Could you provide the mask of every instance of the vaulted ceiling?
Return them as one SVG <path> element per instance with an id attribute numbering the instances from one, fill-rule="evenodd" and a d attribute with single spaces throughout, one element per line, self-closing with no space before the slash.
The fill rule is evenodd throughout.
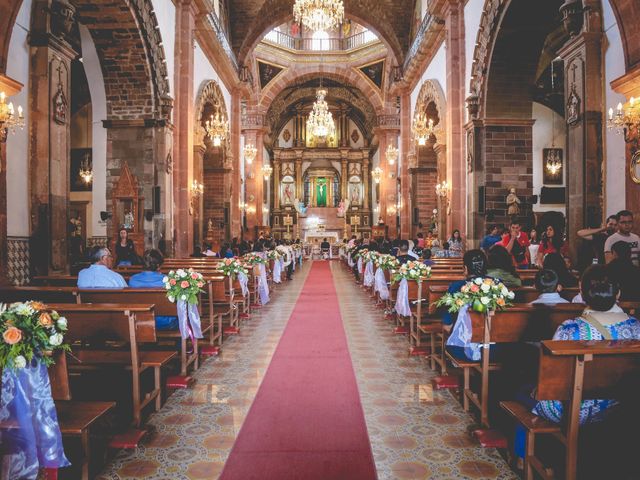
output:
<path id="1" fill-rule="evenodd" d="M 415 4 L 415 0 L 344 0 L 346 16 L 362 24 L 376 33 L 395 55 L 398 62 L 401 62 L 409 46 L 412 17 Z M 292 17 L 293 0 L 233 0 L 228 2 L 232 46 L 241 64 L 257 43 L 272 28 L 283 23 Z"/>

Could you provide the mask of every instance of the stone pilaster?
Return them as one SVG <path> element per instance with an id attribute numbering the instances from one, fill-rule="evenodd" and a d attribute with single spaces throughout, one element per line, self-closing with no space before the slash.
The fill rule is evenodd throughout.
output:
<path id="1" fill-rule="evenodd" d="M 400 160 L 399 173 L 401 191 L 400 193 L 403 204 L 403 208 L 400 213 L 401 220 L 400 231 L 401 238 L 408 239 L 412 234 L 412 217 L 413 205 L 411 201 L 412 195 L 412 190 L 409 172 L 410 164 L 411 138 L 411 116 L 410 118 L 411 105 L 410 94 L 404 93 L 401 97 L 401 128 L 400 149 L 401 156 Z"/>

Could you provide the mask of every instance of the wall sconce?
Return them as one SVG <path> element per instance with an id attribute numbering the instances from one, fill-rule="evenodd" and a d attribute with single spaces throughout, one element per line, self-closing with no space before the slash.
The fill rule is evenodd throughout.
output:
<path id="1" fill-rule="evenodd" d="M 391 206 L 387 207 L 387 215 L 394 215 L 397 213 L 397 209 L 395 205 L 389 205 Z"/>
<path id="2" fill-rule="evenodd" d="M 246 212 L 251 215 L 256 213 L 256 209 L 255 206 L 249 206 L 247 207 L 246 208 Z"/>
<path id="3" fill-rule="evenodd" d="M 268 181 L 270 177 L 273 172 L 273 168 L 270 165 L 266 164 L 262 166 L 262 172 L 264 179 Z"/>
<path id="4" fill-rule="evenodd" d="M 193 199 L 198 199 L 203 195 L 204 191 L 204 185 L 196 180 L 194 179 L 190 188 L 190 192 Z"/>
<path id="5" fill-rule="evenodd" d="M 264 206 L 262 210 L 265 215 L 269 214 L 269 208 L 265 206 Z"/>
<path id="6" fill-rule="evenodd" d="M 447 181 L 443 181 L 442 183 L 436 185 L 435 190 L 437 197 L 446 199 L 447 197 L 448 199 L 449 191 L 449 185 Z"/>
<path id="7" fill-rule="evenodd" d="M 247 208 L 247 204 L 246 203 L 241 201 L 240 203 L 239 201 L 239 208 L 241 212 L 246 212 Z"/>
<path id="8" fill-rule="evenodd" d="M 252 144 L 249 144 L 245 145 L 243 151 L 245 160 L 250 166 L 255 159 L 257 155 L 257 148 Z"/>
<path id="9" fill-rule="evenodd" d="M 383 170 L 379 167 L 374 168 L 371 173 L 373 179 L 376 184 L 379 184 L 381 180 L 383 174 Z"/>
<path id="10" fill-rule="evenodd" d="M 23 110 L 21 106 L 16 107 L 18 114 L 16 117 L 14 107 L 12 102 L 6 104 L 6 95 L 3 90 L 0 94 L 0 142 L 6 143 L 9 132 L 14 132 L 16 128 L 22 129 L 24 126 L 24 121 Z"/>
<path id="11" fill-rule="evenodd" d="M 627 109 L 625 109 L 622 103 L 618 103 L 615 114 L 613 108 L 609 108 L 608 115 L 607 126 L 609 130 L 614 130 L 619 134 L 623 134 L 625 142 L 629 143 L 638 141 L 638 137 L 640 134 L 640 101 L 631 96 Z"/>
<path id="12" fill-rule="evenodd" d="M 386 159 L 389 165 L 394 165 L 398 158 L 399 154 L 399 150 L 394 146 L 390 144 L 388 145 L 386 152 Z"/>
<path id="13" fill-rule="evenodd" d="M 213 141 L 213 145 L 216 147 L 220 147 L 223 141 L 227 138 L 229 131 L 229 124 L 228 120 L 221 116 L 218 108 L 216 106 L 216 114 L 210 116 L 210 119 L 206 121 L 204 127 L 207 134 Z"/>

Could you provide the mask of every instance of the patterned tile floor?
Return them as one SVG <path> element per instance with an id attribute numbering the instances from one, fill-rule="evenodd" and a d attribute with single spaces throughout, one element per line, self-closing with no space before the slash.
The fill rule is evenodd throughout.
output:
<path id="1" fill-rule="evenodd" d="M 351 275 L 337 262 L 331 262 L 335 283 L 380 480 L 430 479 L 517 479 L 496 451 L 481 448 L 466 434 L 472 420 L 448 392 L 434 392 L 429 384 L 433 374 L 420 358 L 408 358 L 406 340 L 391 333 L 391 326 L 362 290 L 353 283 Z M 193 389 L 174 392 L 159 413 L 153 414 L 148 423 L 152 431 L 137 452 L 120 452 L 98 478 L 102 480 L 130 478 L 161 479 L 216 479 L 221 471 L 295 304 L 309 269 L 308 263 L 286 288 L 280 288 L 269 305 L 259 310 L 244 325 L 240 336 L 226 340 L 220 357 L 206 361 L 196 374 L 197 382 Z"/>
<path id="2" fill-rule="evenodd" d="M 408 356 L 408 344 L 406 338 L 392 334 L 392 326 L 384 317 L 382 310 L 376 308 L 366 292 L 355 284 L 351 275 L 340 263 L 334 262 L 332 268 L 343 319 L 376 464 L 380 480 L 438 479 L 442 480 L 465 479 L 518 479 L 495 449 L 482 449 L 467 433 L 474 420 L 463 411 L 458 401 L 447 391 L 433 391 L 430 380 L 435 376 L 423 359 Z"/>

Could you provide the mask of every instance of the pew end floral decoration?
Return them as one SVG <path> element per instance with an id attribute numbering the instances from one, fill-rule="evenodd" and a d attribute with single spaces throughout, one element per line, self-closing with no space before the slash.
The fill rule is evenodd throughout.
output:
<path id="1" fill-rule="evenodd" d="M 367 263 L 370 262 L 376 263 L 377 259 L 380 254 L 378 252 L 374 251 L 367 251 L 363 256 L 363 262 Z"/>
<path id="2" fill-rule="evenodd" d="M 365 256 L 368 255 L 369 251 L 368 249 L 364 248 L 363 248 L 356 253 L 354 257 L 356 259 L 362 258 L 364 262 L 364 260 Z"/>
<path id="3" fill-rule="evenodd" d="M 230 276 L 236 278 L 241 273 L 248 275 L 248 270 L 245 266 L 239 259 L 235 258 L 226 258 L 217 266 L 217 270 L 226 276 Z"/>
<path id="4" fill-rule="evenodd" d="M 55 350 L 70 351 L 69 345 L 64 343 L 64 336 L 67 331 L 67 319 L 41 302 L 31 301 L 22 303 L 14 303 L 8 306 L 0 304 L 0 334 L 2 338 L 0 342 L 0 368 L 21 369 L 31 364 L 34 358 L 39 359 L 44 365 L 48 366 L 54 363 L 51 353 Z"/>
<path id="5" fill-rule="evenodd" d="M 204 276 L 191 268 L 187 270 L 183 269 L 179 269 L 175 271 L 171 270 L 163 279 L 167 296 L 170 302 L 174 303 L 180 300 L 187 302 L 190 306 L 198 304 L 198 295 L 205 292 L 202 289 L 205 284 Z"/>
<path id="6" fill-rule="evenodd" d="M 404 279 L 409 280 L 423 280 L 431 276 L 431 267 L 427 266 L 423 263 L 419 261 L 411 261 L 399 266 L 395 269 L 391 270 L 392 278 L 392 283 L 397 283 Z"/>
<path id="7" fill-rule="evenodd" d="M 248 253 L 243 256 L 243 260 L 245 264 L 253 266 L 267 263 L 267 260 L 257 253 L 251 252 L 252 253 Z"/>
<path id="8" fill-rule="evenodd" d="M 392 255 L 386 254 L 379 254 L 376 259 L 375 263 L 377 267 L 383 270 L 389 271 L 390 270 L 396 270 L 400 267 L 398 259 Z"/>
<path id="9" fill-rule="evenodd" d="M 465 305 L 469 305 L 472 310 L 481 313 L 485 313 L 489 311 L 503 310 L 512 305 L 515 293 L 511 291 L 501 282 L 495 279 L 478 277 L 469 281 L 461 288 L 460 292 L 452 293 L 447 293 L 440 298 L 436 303 L 437 307 L 446 307 L 450 313 L 456 313 Z"/>
<path id="10" fill-rule="evenodd" d="M 282 256 L 282 255 L 279 251 L 274 249 L 267 252 L 267 258 L 270 260 L 276 261 L 280 259 Z"/>

